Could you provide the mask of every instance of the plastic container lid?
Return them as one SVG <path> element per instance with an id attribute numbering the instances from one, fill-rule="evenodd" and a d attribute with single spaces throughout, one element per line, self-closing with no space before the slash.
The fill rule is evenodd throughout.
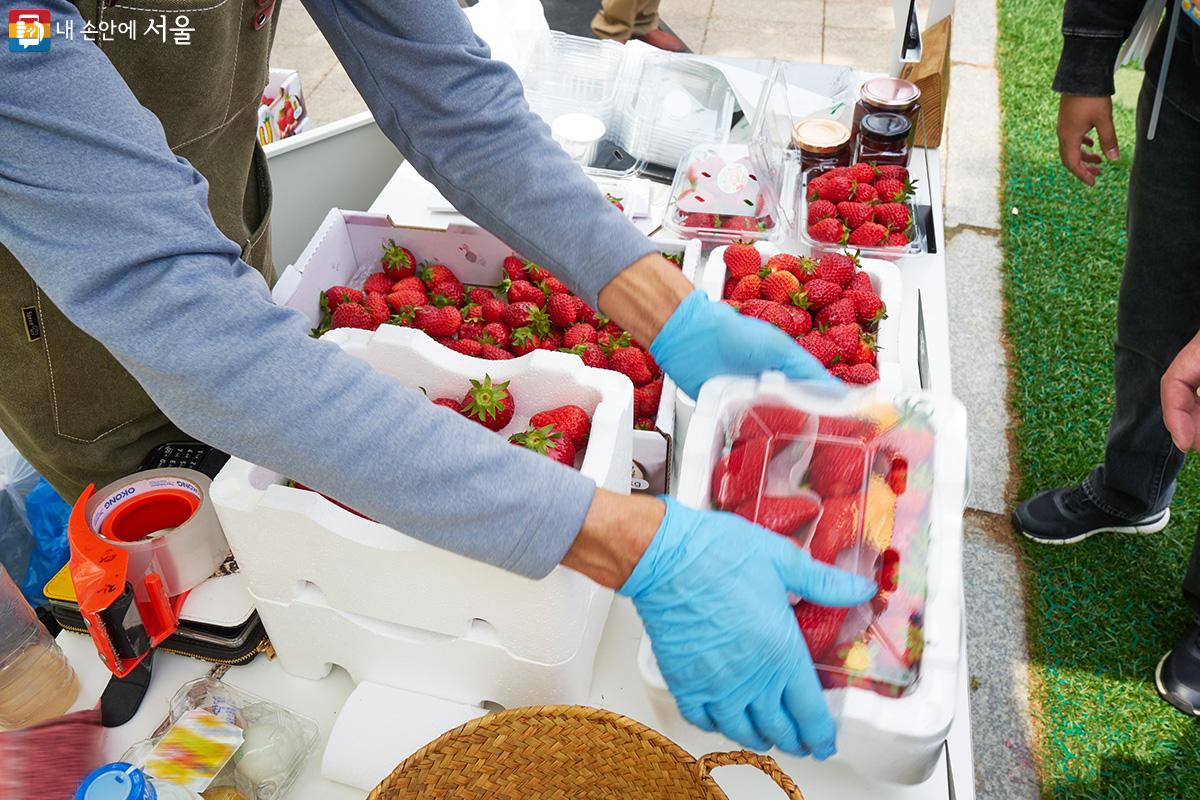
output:
<path id="1" fill-rule="evenodd" d="M 844 125 L 836 120 L 828 119 L 807 119 L 794 124 L 792 131 L 792 141 L 795 146 L 807 152 L 824 154 L 834 152 L 843 146 L 849 141 L 851 134 L 850 130 Z"/>
<path id="2" fill-rule="evenodd" d="M 639 69 L 625 81 L 629 88 L 621 104 L 621 145 L 637 158 L 658 164 L 672 166 L 678 163 L 692 147 L 700 144 L 727 142 L 736 98 L 722 72 L 715 67 L 685 56 L 652 54 L 645 57 Z"/>
<path id="3" fill-rule="evenodd" d="M 907 118 L 900 114 L 888 112 L 880 112 L 865 115 L 862 119 L 860 125 L 861 130 L 875 137 L 886 139 L 903 139 L 909 134 L 912 124 Z"/>
<path id="4" fill-rule="evenodd" d="M 156 792 L 141 770 L 126 762 L 116 762 L 101 766 L 87 775 L 78 788 L 74 796 L 74 800 L 156 800 Z"/>
<path id="5" fill-rule="evenodd" d="M 773 206 L 763 188 L 748 148 L 743 145 L 704 145 L 692 149 L 679 164 L 672 186 L 664 223 L 666 229 L 678 236 L 725 243 L 738 240 L 758 240 L 776 238 L 780 232 L 780 226 L 773 216 Z"/>
<path id="6" fill-rule="evenodd" d="M 865 81 L 860 88 L 860 97 L 868 103 L 876 107 L 892 109 L 907 109 L 917 102 L 921 93 L 917 85 L 907 80 L 893 77 L 877 77 Z"/>

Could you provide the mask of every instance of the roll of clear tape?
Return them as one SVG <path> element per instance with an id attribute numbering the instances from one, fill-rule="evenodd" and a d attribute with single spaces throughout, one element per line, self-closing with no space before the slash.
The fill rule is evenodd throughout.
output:
<path id="1" fill-rule="evenodd" d="M 174 596 L 194 588 L 209 578 L 229 555 L 230 549 L 210 498 L 211 481 L 207 476 L 194 470 L 165 468 L 139 472 L 113 482 L 96 492 L 84 509 L 91 533 L 105 543 L 127 551 L 129 558 L 128 576 L 132 579 L 154 572 L 160 576 L 167 595 Z M 135 594 L 141 594 L 142 581 L 134 580 Z"/>

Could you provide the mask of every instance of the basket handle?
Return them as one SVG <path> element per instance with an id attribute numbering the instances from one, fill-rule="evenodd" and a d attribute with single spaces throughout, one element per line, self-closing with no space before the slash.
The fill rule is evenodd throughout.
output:
<path id="1" fill-rule="evenodd" d="M 748 750 L 710 753 L 699 758 L 697 762 L 697 767 L 702 777 L 710 778 L 713 770 L 719 767 L 733 765 L 750 765 L 759 769 L 774 781 L 788 796 L 792 800 L 804 800 L 803 795 L 794 781 L 783 771 L 773 757 Z"/>

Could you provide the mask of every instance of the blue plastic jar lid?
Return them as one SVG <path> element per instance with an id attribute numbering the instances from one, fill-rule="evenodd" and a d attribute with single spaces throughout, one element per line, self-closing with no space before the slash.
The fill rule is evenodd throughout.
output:
<path id="1" fill-rule="evenodd" d="M 84 779 L 74 796 L 74 800 L 157 800 L 157 794 L 154 788 L 146 779 L 142 771 L 127 762 L 115 762 L 97 768 Z"/>

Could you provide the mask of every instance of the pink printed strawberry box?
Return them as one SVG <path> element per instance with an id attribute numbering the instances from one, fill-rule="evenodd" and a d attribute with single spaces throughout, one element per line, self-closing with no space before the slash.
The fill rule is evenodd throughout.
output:
<path id="1" fill-rule="evenodd" d="M 573 295 L 553 274 L 524 259 L 490 233 L 474 226 L 449 226 L 445 231 L 396 226 L 387 215 L 332 209 L 296 263 L 287 268 L 272 291 L 276 302 L 306 315 L 316 336 L 337 328 L 376 329 L 387 324 L 418 329 L 447 348 L 482 361 L 521 358 L 540 349 L 583 360 L 587 366 L 621 372 L 634 383 L 635 423 L 631 479 L 633 491 L 658 494 L 670 491 L 676 390 L 673 384 L 624 330 Z M 701 248 L 700 242 L 660 241 L 662 252 L 689 275 L 695 275 Z"/>

